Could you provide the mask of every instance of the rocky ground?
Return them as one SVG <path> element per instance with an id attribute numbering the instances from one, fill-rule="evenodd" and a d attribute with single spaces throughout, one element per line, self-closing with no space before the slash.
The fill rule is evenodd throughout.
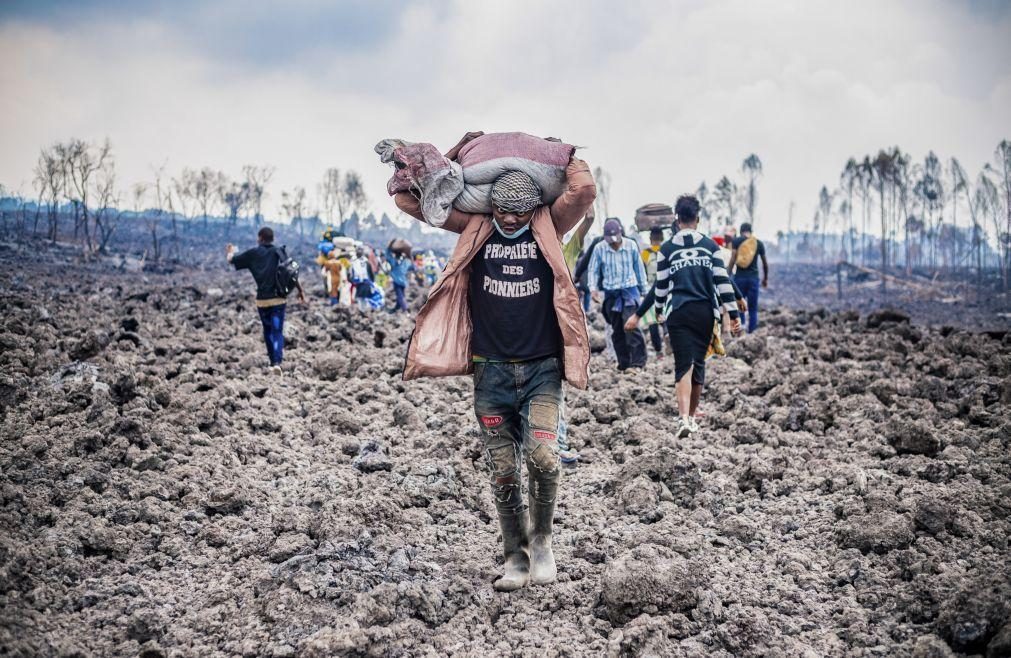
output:
<path id="1" fill-rule="evenodd" d="M 0 269 L 0 470 L 0 653 L 10 655 L 107 656 L 550 655 L 773 656 L 1010 655 L 1011 638 L 1011 335 L 920 327 L 901 314 L 770 310 L 761 333 L 732 343 L 729 356 L 711 363 L 702 433 L 685 441 L 672 438 L 672 362 L 654 360 L 639 377 L 618 375 L 603 354 L 603 335 L 595 329 L 590 391 L 567 391 L 569 437 L 584 462 L 566 471 L 557 516 L 558 583 L 503 596 L 490 587 L 500 564 L 498 535 L 467 378 L 405 382 L 399 379 L 410 319 L 324 307 L 289 308 L 287 376 L 269 377 L 245 274 L 178 271 L 170 276 L 106 272 L 98 265 L 53 268 L 4 257 Z"/>
<path id="2" fill-rule="evenodd" d="M 835 265 L 792 264 L 772 263 L 769 288 L 763 291 L 761 305 L 811 310 L 823 308 L 835 311 L 854 311 L 866 315 L 882 308 L 897 309 L 909 316 L 914 323 L 941 329 L 947 326 L 972 331 L 1007 331 L 1011 325 L 1011 294 L 1001 293 L 998 273 L 994 271 L 986 273 L 987 288 L 976 288 L 976 278 L 967 273 L 919 272 L 907 276 L 901 269 L 892 271 L 893 278 L 884 291 L 876 272 L 858 271 L 843 267 L 838 278 Z"/>

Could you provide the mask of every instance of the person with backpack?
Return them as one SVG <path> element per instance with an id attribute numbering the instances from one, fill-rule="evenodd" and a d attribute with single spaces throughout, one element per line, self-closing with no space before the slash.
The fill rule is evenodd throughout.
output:
<path id="1" fill-rule="evenodd" d="M 258 231 L 257 246 L 238 254 L 234 245 L 226 245 L 226 259 L 236 270 L 249 269 L 257 286 L 256 305 L 263 329 L 263 334 L 271 369 L 275 374 L 281 374 L 284 342 L 283 328 L 287 298 L 292 289 L 297 289 L 299 302 L 306 303 L 304 292 L 298 280 L 298 263 L 288 257 L 285 247 L 274 247 L 274 232 L 267 226 Z"/>
<path id="2" fill-rule="evenodd" d="M 596 196 L 596 187 L 587 163 L 570 155 L 564 192 L 548 206 L 544 202 L 541 190 L 528 174 L 513 170 L 502 172 L 491 185 L 492 214 L 468 214 L 452 208 L 441 228 L 461 235 L 442 275 L 435 284 L 418 316 L 408 347 L 404 379 L 473 374 L 475 414 L 481 431 L 503 543 L 504 573 L 493 583 L 497 591 L 513 591 L 529 584 L 542 585 L 556 581 L 557 571 L 552 546 L 553 522 L 561 472 L 558 440 L 564 405 L 562 379 L 582 390 L 588 386 L 589 341 L 583 313 L 562 252 L 561 238 L 581 220 Z M 409 191 L 395 194 L 396 205 L 404 212 L 424 222 L 420 200 Z M 466 143 L 482 133 L 469 133 L 445 156 L 452 160 Z M 526 460 L 529 509 L 522 494 L 522 461 Z"/>
<path id="3" fill-rule="evenodd" d="M 573 274 L 573 278 L 576 288 L 579 293 L 582 306 L 585 314 L 589 313 L 592 296 L 590 291 L 588 271 L 592 254 L 597 244 L 604 240 L 604 235 L 594 237 L 588 246 L 580 252 L 577 258 Z"/>
<path id="4" fill-rule="evenodd" d="M 601 303 L 604 317 L 612 329 L 612 340 L 620 372 L 645 366 L 647 357 L 645 339 L 638 326 L 626 331 L 625 325 L 629 317 L 634 314 L 646 290 L 647 281 L 645 269 L 636 242 L 624 236 L 620 220 L 611 217 L 604 224 L 604 240 L 593 249 L 588 270 L 590 289 L 595 300 Z"/>
<path id="5" fill-rule="evenodd" d="M 713 339 L 715 323 L 720 316 L 720 306 L 726 309 L 731 319 L 731 331 L 736 335 L 740 330 L 740 321 L 733 288 L 728 274 L 717 254 L 719 248 L 712 239 L 697 230 L 700 207 L 698 198 L 683 194 L 676 202 L 675 211 L 677 231 L 659 250 L 655 288 L 655 310 L 658 320 L 665 321 L 675 361 L 675 391 L 680 418 L 676 436 L 681 439 L 698 430 L 696 415 L 704 383 L 706 354 Z"/>
<path id="6" fill-rule="evenodd" d="M 768 282 L 768 266 L 764 243 L 753 235 L 751 223 L 743 223 L 740 228 L 740 236 L 732 239 L 732 248 L 728 270 L 734 273 L 734 281 L 741 291 L 746 300 L 748 313 L 747 332 L 751 333 L 758 329 L 758 303 L 760 287 L 767 288 Z M 759 282 L 758 258 L 761 259 L 763 272 L 761 282 Z"/>

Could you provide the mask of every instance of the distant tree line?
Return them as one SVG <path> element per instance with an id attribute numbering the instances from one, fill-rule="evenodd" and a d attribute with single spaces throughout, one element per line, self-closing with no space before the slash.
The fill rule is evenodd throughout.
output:
<path id="1" fill-rule="evenodd" d="M 846 161 L 836 186 L 821 186 L 809 230 L 794 231 L 792 202 L 786 232 L 777 233 L 789 259 L 792 253 L 822 263 L 846 260 L 865 266 L 872 262 L 884 272 L 902 267 L 908 272 L 927 269 L 931 272 L 974 271 L 980 281 L 984 269 L 997 263 L 1005 292 L 1011 275 L 1011 142 L 1002 140 L 992 158 L 973 179 L 954 156 L 945 163 L 932 151 L 920 163 L 897 147 Z M 211 218 L 222 218 L 228 231 L 240 222 L 263 223 L 263 205 L 276 169 L 267 165 L 245 165 L 235 178 L 212 168 L 184 168 L 175 176 L 167 175 L 165 166 L 153 167 L 150 179 L 123 189 L 118 182 L 113 150 L 108 140 L 95 144 L 73 139 L 41 149 L 33 174 L 35 205 L 18 195 L 20 210 L 13 214 L 18 235 L 39 234 L 41 226 L 50 242 L 61 238 L 61 220 L 87 253 L 105 253 L 121 221 L 143 222 L 150 238 L 149 256 L 154 259 L 178 257 L 179 229 L 199 222 L 206 229 Z M 324 223 L 341 232 L 350 217 L 367 209 L 368 200 L 361 177 L 356 171 L 327 168 L 311 194 L 303 185 L 280 191 L 280 211 L 303 238 L 318 231 Z M 752 153 L 742 160 L 737 177 L 723 176 L 710 188 L 704 180 L 695 191 L 702 205 L 702 219 L 715 231 L 722 225 L 749 222 L 758 229 L 759 182 L 763 174 L 763 162 Z M 598 182 L 597 215 L 608 217 L 611 176 L 599 166 L 594 173 Z M 9 195 L 0 188 L 0 198 Z M 800 234 L 800 244 L 791 243 Z"/>
<path id="2" fill-rule="evenodd" d="M 900 262 L 908 275 L 915 269 L 924 269 L 933 273 L 974 270 L 980 278 L 985 267 L 988 237 L 993 237 L 1003 289 L 1007 292 L 1011 267 L 1011 142 L 1004 140 L 996 146 L 993 159 L 973 179 L 955 156 L 945 163 L 931 150 L 920 163 L 897 147 L 879 150 L 877 154 L 848 159 L 841 172 L 838 186 L 822 186 L 812 220 L 813 233 L 822 235 L 821 260 L 826 259 L 825 237 L 830 231 L 843 235 L 840 260 L 857 259 L 866 267 L 869 253 L 867 243 L 873 228 L 879 237 L 877 264 L 883 272 L 897 267 Z"/>
<path id="3" fill-rule="evenodd" d="M 33 205 L 21 195 L 16 195 L 19 205 L 14 215 L 15 230 L 20 237 L 44 230 L 46 238 L 53 243 L 68 237 L 81 244 L 86 254 L 105 253 L 118 226 L 125 220 L 144 222 L 150 237 L 149 256 L 154 260 L 177 257 L 180 226 L 199 221 L 206 230 L 211 219 L 223 217 L 229 230 L 241 221 L 257 225 L 263 222 L 263 204 L 276 169 L 267 165 L 246 165 L 235 178 L 212 168 L 183 168 L 176 177 L 167 174 L 165 165 L 153 167 L 150 180 L 135 183 L 125 190 L 118 182 L 112 146 L 108 140 L 96 145 L 77 138 L 42 148 L 34 168 L 32 183 L 36 201 Z M 356 171 L 327 168 L 311 197 L 302 185 L 280 192 L 282 214 L 304 236 L 317 230 L 324 221 L 339 231 L 352 214 L 366 210 L 369 201 L 360 175 Z M 61 235 L 61 220 L 65 222 L 69 213 L 71 235 Z M 0 199 L 12 194 L 0 185 Z M 7 230 L 6 214 L 3 227 Z M 163 236 L 167 224 L 169 233 Z"/>

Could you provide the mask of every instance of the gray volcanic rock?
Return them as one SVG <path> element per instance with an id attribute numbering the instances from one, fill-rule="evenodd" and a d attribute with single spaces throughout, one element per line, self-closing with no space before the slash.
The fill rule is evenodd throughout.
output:
<path id="1" fill-rule="evenodd" d="M 624 486 L 620 493 L 620 498 L 625 510 L 628 514 L 641 515 L 654 510 L 660 501 L 660 486 L 644 475 L 640 475 Z"/>
<path id="2" fill-rule="evenodd" d="M 699 566 L 690 562 L 668 548 L 651 544 L 644 544 L 634 548 L 607 565 L 601 583 L 601 599 L 612 622 L 622 624 L 643 613 L 654 614 L 670 611 L 682 612 L 695 606 L 698 599 L 697 589 L 704 581 L 704 576 Z"/>
<path id="3" fill-rule="evenodd" d="M 913 528 L 909 518 L 903 515 L 889 512 L 875 512 L 866 515 L 855 517 L 837 529 L 837 540 L 843 548 L 855 548 L 865 553 L 870 552 L 883 553 L 907 546 L 914 540 Z"/>
<path id="4" fill-rule="evenodd" d="M 361 444 L 358 454 L 352 461 L 352 466 L 365 473 L 369 473 L 377 471 L 390 471 L 393 464 L 385 448 L 381 446 L 379 442 L 373 439 L 371 439 Z"/>
<path id="5" fill-rule="evenodd" d="M 941 448 L 941 441 L 937 438 L 933 429 L 926 423 L 915 421 L 903 421 L 893 420 L 890 424 L 888 430 L 888 440 L 898 453 L 920 454 L 931 456 L 935 455 Z"/>
<path id="6" fill-rule="evenodd" d="M 1011 550 L 1011 333 L 936 328 L 881 316 L 872 328 L 857 314 L 764 305 L 758 333 L 728 343 L 729 357 L 709 360 L 698 433 L 677 440 L 672 360 L 654 358 L 637 374 L 618 374 L 605 346 L 603 320 L 592 311 L 590 388 L 566 387 L 567 440 L 581 460 L 563 467 L 553 530 L 558 582 L 501 595 L 492 589 L 503 555 L 484 446 L 474 415 L 471 377 L 401 380 L 413 317 L 316 304 L 288 306 L 284 376 L 269 372 L 248 275 L 224 268 L 217 253 L 203 270 L 129 272 L 40 247 L 29 259 L 0 245 L 0 474 L 0 645 L 11 655 L 181 656 L 438 655 L 931 656 L 1008 654 Z M 321 294 L 312 268 L 303 269 L 309 295 Z M 427 291 L 412 285 L 408 302 L 417 309 Z M 951 314 L 948 306 L 914 312 L 912 317 Z"/>

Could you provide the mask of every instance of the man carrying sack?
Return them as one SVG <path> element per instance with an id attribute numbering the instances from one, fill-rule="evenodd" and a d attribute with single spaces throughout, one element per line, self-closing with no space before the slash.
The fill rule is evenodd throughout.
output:
<path id="1" fill-rule="evenodd" d="M 474 374 L 474 411 L 481 427 L 504 546 L 504 574 L 493 583 L 497 591 L 512 591 L 528 585 L 554 582 L 557 573 L 551 545 L 553 519 L 560 475 L 557 440 L 563 405 L 562 378 L 584 390 L 588 381 L 589 344 L 582 309 L 563 256 L 561 238 L 580 221 L 595 199 L 596 188 L 587 163 L 570 156 L 563 193 L 549 206 L 544 204 L 540 188 L 526 173 L 507 170 L 491 186 L 492 215 L 470 214 L 452 208 L 441 228 L 461 234 L 452 255 L 418 315 L 406 358 L 404 380 L 422 377 Z M 410 191 L 395 194 L 397 207 L 424 222 L 420 201 Z M 521 493 L 521 462 L 525 456 L 528 474 L 529 515 Z M 483 133 L 469 133 L 445 156 L 453 161 L 464 145 Z"/>

